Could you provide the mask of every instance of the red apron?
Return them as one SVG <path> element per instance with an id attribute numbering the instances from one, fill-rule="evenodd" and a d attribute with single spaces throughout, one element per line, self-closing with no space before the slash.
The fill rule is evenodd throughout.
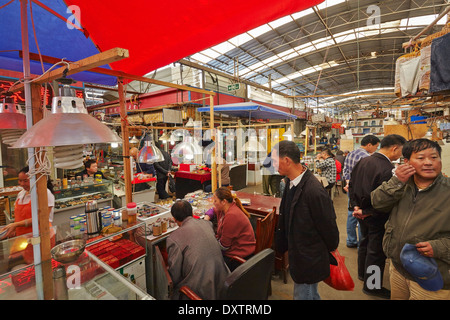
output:
<path id="1" fill-rule="evenodd" d="M 16 201 L 14 212 L 15 218 L 15 222 L 19 222 L 27 219 L 31 219 L 32 217 L 31 201 L 26 204 L 18 204 Z M 33 262 L 33 246 L 30 244 L 28 244 L 23 253 L 24 260 L 29 264 Z M 17 227 L 15 231 L 16 231 L 16 236 L 20 236 L 25 234 L 32 233 L 32 226 L 27 227 Z M 50 227 L 51 247 L 55 246 L 55 235 L 50 222 L 49 221 Z"/>
<path id="2" fill-rule="evenodd" d="M 30 202 L 26 204 L 18 204 L 16 201 L 14 210 L 15 218 L 15 222 L 19 222 L 27 219 L 31 219 L 32 217 L 31 202 Z M 19 236 L 27 233 L 31 233 L 32 231 L 32 227 L 30 226 L 28 227 L 17 227 L 16 230 L 16 236 Z"/>

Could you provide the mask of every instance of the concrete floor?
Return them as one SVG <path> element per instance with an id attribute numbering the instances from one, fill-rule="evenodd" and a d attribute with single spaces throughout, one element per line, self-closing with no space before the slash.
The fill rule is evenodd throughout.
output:
<path id="1" fill-rule="evenodd" d="M 319 282 L 319 293 L 322 300 L 385 300 L 383 299 L 367 295 L 362 292 L 363 281 L 358 280 L 357 273 L 357 248 L 347 248 L 346 243 L 347 202 L 348 200 L 347 195 L 341 192 L 335 196 L 333 201 L 337 218 L 337 223 L 340 233 L 340 241 L 338 249 L 341 255 L 345 257 L 345 263 L 355 284 L 354 291 L 339 291 L 332 288 L 323 282 Z M 283 281 L 281 275 L 275 274 L 272 278 L 272 294 L 268 300 L 292 300 L 293 294 L 293 281 L 289 275 L 286 285 Z M 262 193 L 262 188 L 261 184 L 256 186 L 250 186 L 239 191 Z M 387 261 L 383 282 L 383 286 L 390 289 L 389 280 L 389 267 Z"/>

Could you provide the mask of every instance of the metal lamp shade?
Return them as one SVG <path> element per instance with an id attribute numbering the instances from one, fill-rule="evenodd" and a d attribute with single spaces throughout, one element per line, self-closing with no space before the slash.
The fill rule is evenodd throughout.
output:
<path id="1" fill-rule="evenodd" d="M 121 138 L 113 131 L 88 114 L 80 113 L 60 113 L 56 114 L 52 113 L 41 120 L 34 125 L 28 130 L 13 144 L 12 148 L 29 148 L 45 146 L 54 146 L 75 145 L 93 143 L 99 143 L 122 142 Z"/>
<path id="2" fill-rule="evenodd" d="M 250 136 L 248 141 L 245 143 L 243 147 L 244 151 L 251 152 L 261 152 L 266 151 L 265 147 L 259 142 L 256 136 Z"/>
<path id="3" fill-rule="evenodd" d="M 46 146 L 58 146 L 79 145 L 93 143 L 101 143 L 122 142 L 121 138 L 113 131 L 96 119 L 88 114 L 83 98 L 76 97 L 73 89 L 66 85 L 60 89 L 60 96 L 52 98 L 52 112 L 34 125 L 22 136 L 13 144 L 12 148 L 30 148 Z"/>
<path id="4" fill-rule="evenodd" d="M 19 129 L 26 130 L 27 127 L 26 122 L 26 117 L 24 114 L 18 113 L 0 113 L 0 130 L 3 129 Z"/>
<path id="5" fill-rule="evenodd" d="M 5 97 L 0 105 L 0 133 L 3 144 L 11 145 L 20 138 L 25 131 L 27 127 L 26 120 L 26 116 L 22 112 L 19 106 L 15 104 L 12 98 Z"/>
<path id="6" fill-rule="evenodd" d="M 160 148 L 156 147 L 153 141 L 149 141 L 147 140 L 144 145 L 142 149 L 140 150 L 137 158 L 137 162 L 140 163 L 152 163 L 164 161 L 164 157 L 162 153 L 159 149 Z"/>
<path id="7" fill-rule="evenodd" d="M 172 161 L 176 164 L 182 163 L 184 159 L 185 160 L 190 161 L 194 159 L 196 155 L 201 155 L 202 153 L 202 148 L 195 142 L 194 141 L 192 137 L 184 137 L 184 141 L 175 146 L 172 151 Z"/>

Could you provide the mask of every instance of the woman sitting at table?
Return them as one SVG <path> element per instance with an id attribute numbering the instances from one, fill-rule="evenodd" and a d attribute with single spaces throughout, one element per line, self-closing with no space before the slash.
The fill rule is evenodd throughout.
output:
<path id="1" fill-rule="evenodd" d="M 243 207 L 239 199 L 233 195 L 229 189 L 225 187 L 221 187 L 216 190 L 213 197 L 214 211 L 218 221 L 216 237 L 218 240 L 224 256 L 224 259 L 231 272 L 241 264 L 237 261 L 232 259 L 231 256 L 237 256 L 246 260 L 250 258 L 254 253 L 256 245 L 255 235 L 249 219 L 250 215 Z M 210 220 L 211 216 L 205 215 L 205 219 Z"/>

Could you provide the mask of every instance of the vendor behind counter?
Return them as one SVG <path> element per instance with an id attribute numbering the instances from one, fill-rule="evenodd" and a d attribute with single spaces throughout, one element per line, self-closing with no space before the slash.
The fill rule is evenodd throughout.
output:
<path id="1" fill-rule="evenodd" d="M 101 175 L 101 178 L 104 179 L 106 179 L 105 178 L 102 172 L 98 170 L 98 168 L 97 161 L 93 159 L 88 159 L 84 164 L 85 168 L 84 170 L 80 172 L 75 174 L 75 177 L 81 176 L 82 178 L 86 175 L 89 177 L 93 177 L 94 179 L 96 175 Z"/>

